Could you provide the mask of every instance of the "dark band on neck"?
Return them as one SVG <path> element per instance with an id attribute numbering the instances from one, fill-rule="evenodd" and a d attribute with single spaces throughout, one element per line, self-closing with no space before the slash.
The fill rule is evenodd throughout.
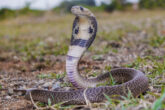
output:
<path id="1" fill-rule="evenodd" d="M 75 39 L 75 38 L 72 33 L 71 42 L 71 46 L 77 46 L 89 48 L 92 43 L 94 40 L 96 35 L 97 29 L 97 22 L 95 18 L 96 17 L 92 17 L 88 18 L 90 19 L 92 27 L 93 27 L 93 30 L 90 26 L 89 33 L 91 33 L 91 37 L 87 40 L 81 39 Z M 72 30 L 73 30 L 77 27 L 75 26 L 78 25 L 79 21 L 79 17 L 76 17 L 74 21 Z"/>
<path id="2" fill-rule="evenodd" d="M 71 45 L 74 46 L 87 47 L 88 47 L 89 43 L 88 40 L 80 39 L 75 39 L 71 41 Z"/>

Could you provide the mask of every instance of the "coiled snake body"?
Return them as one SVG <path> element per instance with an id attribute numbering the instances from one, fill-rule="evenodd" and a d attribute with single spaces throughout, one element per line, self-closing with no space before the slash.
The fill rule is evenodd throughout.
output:
<path id="1" fill-rule="evenodd" d="M 50 99 L 52 104 L 53 103 L 65 102 L 65 104 L 85 104 L 87 100 L 91 102 L 100 102 L 105 100 L 105 94 L 109 96 L 111 96 L 115 95 L 119 97 L 122 96 L 127 96 L 129 91 L 131 92 L 133 96 L 137 96 L 144 92 L 148 89 L 148 79 L 141 71 L 129 68 L 121 68 L 113 69 L 109 72 L 102 74 L 95 78 L 87 79 L 81 76 L 78 72 L 78 65 L 79 61 L 83 54 L 89 47 L 92 43 L 95 38 L 97 30 L 97 22 L 93 13 L 89 10 L 83 7 L 79 6 L 73 6 L 71 10 L 74 15 L 76 15 L 76 17 L 73 24 L 72 33 L 71 43 L 69 49 L 66 59 L 66 70 L 68 77 L 70 81 L 75 87 L 79 88 L 78 90 L 68 91 L 51 91 L 35 89 L 33 90 L 26 90 L 26 95 L 27 99 L 29 99 L 29 95 L 30 93 L 33 99 L 38 101 L 47 103 L 49 98 Z M 111 75 L 115 81 L 122 84 L 111 86 L 104 86 L 96 87 L 97 84 L 101 83 L 106 81 Z"/>

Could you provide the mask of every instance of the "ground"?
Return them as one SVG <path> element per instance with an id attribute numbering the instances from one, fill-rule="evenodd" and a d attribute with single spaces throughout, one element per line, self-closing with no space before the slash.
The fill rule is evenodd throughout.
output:
<path id="1" fill-rule="evenodd" d="M 108 98 L 106 102 L 99 104 L 93 104 L 87 107 L 95 110 L 96 108 L 103 109 L 114 109 L 121 110 L 119 109 L 136 110 L 147 110 L 151 109 L 156 110 L 159 108 L 165 108 L 165 103 L 162 101 L 165 96 L 164 88 L 165 82 L 165 14 L 164 16 L 165 11 L 157 10 L 148 11 L 144 10 L 140 11 L 105 13 L 103 12 L 95 13 L 98 23 L 98 32 L 95 40 L 80 62 L 79 69 L 82 75 L 89 77 L 97 76 L 99 74 L 108 71 L 113 68 L 122 67 L 128 67 L 138 69 L 145 73 L 145 74 L 149 79 L 149 90 L 138 98 L 129 97 L 124 100 L 115 101 Z M 39 88 L 53 90 L 57 90 L 61 89 L 66 90 L 70 89 L 72 85 L 68 81 L 65 70 L 65 56 L 67 52 L 70 41 L 72 25 L 74 19 L 74 15 L 68 14 L 59 14 L 51 12 L 48 12 L 40 16 L 20 16 L 0 21 L 0 94 L 0 109 L 5 110 L 28 109 L 26 110 L 35 109 L 34 105 L 29 101 L 25 100 L 23 96 L 13 93 L 12 89 L 17 88 Z M 50 109 L 60 109 L 59 104 L 52 107 L 46 106 Z M 38 107 L 42 107 L 44 104 L 38 103 Z M 72 109 L 76 106 L 69 106 L 68 109 Z"/>

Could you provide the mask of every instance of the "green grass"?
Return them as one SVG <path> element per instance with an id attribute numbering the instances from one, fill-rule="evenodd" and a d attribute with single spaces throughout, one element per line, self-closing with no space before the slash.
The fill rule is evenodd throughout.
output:
<path id="1" fill-rule="evenodd" d="M 2 85 L 0 83 L 0 89 L 2 89 Z"/>
<path id="2" fill-rule="evenodd" d="M 165 91 L 161 93 L 163 94 L 160 96 L 161 97 L 157 99 L 154 103 L 152 107 L 152 110 L 160 110 L 164 108 L 165 108 L 165 103 L 163 102 L 165 98 Z"/>
<path id="3" fill-rule="evenodd" d="M 36 76 L 39 78 L 44 79 L 46 78 L 51 79 L 58 79 L 56 80 L 63 78 L 66 74 L 65 73 L 63 74 L 52 73 L 46 74 L 42 73 L 44 74 L 40 74 Z"/>
<path id="4" fill-rule="evenodd" d="M 158 47 L 157 48 L 161 46 L 165 41 L 165 36 L 154 36 L 150 38 L 150 45 L 154 47 Z"/>
<path id="5" fill-rule="evenodd" d="M 47 55 L 54 55 L 56 56 L 61 55 L 65 55 L 68 49 L 69 41 L 70 40 L 67 41 L 65 40 L 71 36 L 71 31 L 70 29 L 72 24 L 67 23 L 59 17 L 56 17 L 55 15 L 54 19 L 50 18 L 51 20 L 49 21 L 47 21 L 48 17 L 47 19 L 42 21 L 43 22 L 38 22 L 37 20 L 32 23 L 30 23 L 29 19 L 33 20 L 31 19 L 34 19 L 30 17 L 28 18 L 20 17 L 20 20 L 14 19 L 9 22 L 6 20 L 2 21 L 0 26 L 1 30 L 0 31 L 0 39 L 1 37 L 0 44 L 0 48 L 1 50 L 6 52 L 10 51 L 14 51 L 12 52 L 18 55 L 16 56 L 21 56 L 23 60 L 27 61 L 36 59 L 39 57 Z M 21 22 L 23 23 L 16 23 L 21 20 L 24 19 L 25 20 Z M 63 24 L 57 24 L 57 22 L 63 22 Z M 64 31 L 64 30 L 68 30 L 69 31 Z M 40 19 L 38 18 L 36 17 L 36 19 Z M 61 43 L 64 42 L 66 43 Z"/>
<path id="6" fill-rule="evenodd" d="M 6 8 L 0 9 L 0 16 L 1 14 L 0 20 L 9 19 L 9 18 L 13 18 L 23 15 L 28 15 L 26 14 L 33 16 L 41 16 L 45 13 L 43 12 L 45 11 L 35 10 L 30 9 L 28 6 L 19 10 L 13 10 Z"/>
<path id="7" fill-rule="evenodd" d="M 101 86 L 112 86 L 117 85 L 116 81 L 115 80 L 111 74 L 110 75 L 108 79 L 108 80 L 105 81 L 105 82 L 97 84 L 96 86 L 98 87 Z"/>
<path id="8" fill-rule="evenodd" d="M 130 64 L 125 65 L 125 67 L 127 67 L 132 68 L 139 69 L 140 64 L 146 64 L 146 63 L 145 59 L 141 58 L 142 57 L 137 57 L 134 62 L 133 62 Z"/>

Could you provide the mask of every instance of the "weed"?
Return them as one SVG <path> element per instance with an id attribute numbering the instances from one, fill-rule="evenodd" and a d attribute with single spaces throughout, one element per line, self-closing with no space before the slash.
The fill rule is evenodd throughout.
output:
<path id="1" fill-rule="evenodd" d="M 48 74 L 40 74 L 36 77 L 43 79 L 45 78 L 52 79 L 58 79 L 56 80 L 60 79 L 66 75 L 64 74 L 60 74 L 54 73 L 50 73 Z"/>
<path id="2" fill-rule="evenodd" d="M 0 83 L 0 89 L 2 89 L 2 85 Z"/>
<path id="3" fill-rule="evenodd" d="M 159 110 L 165 108 L 165 103 L 163 103 L 163 101 L 165 98 L 165 90 L 160 97 L 160 98 L 157 99 L 154 103 L 152 107 L 152 110 Z"/>
<path id="4" fill-rule="evenodd" d="M 104 82 L 96 85 L 98 86 L 96 87 L 103 86 L 108 86 L 106 85 L 110 86 L 113 86 L 117 84 L 115 80 L 111 74 L 110 74 L 109 78 Z"/>
<path id="5" fill-rule="evenodd" d="M 137 57 L 135 61 L 134 62 L 130 64 L 124 65 L 126 67 L 138 69 L 141 64 L 146 64 L 146 63 L 144 59 L 140 57 Z"/>
<path id="6" fill-rule="evenodd" d="M 165 36 L 154 36 L 150 38 L 150 45 L 154 47 L 160 47 L 165 41 Z"/>
<path id="7" fill-rule="evenodd" d="M 109 71 L 113 68 L 111 66 L 107 66 L 106 65 L 105 70 Z"/>

